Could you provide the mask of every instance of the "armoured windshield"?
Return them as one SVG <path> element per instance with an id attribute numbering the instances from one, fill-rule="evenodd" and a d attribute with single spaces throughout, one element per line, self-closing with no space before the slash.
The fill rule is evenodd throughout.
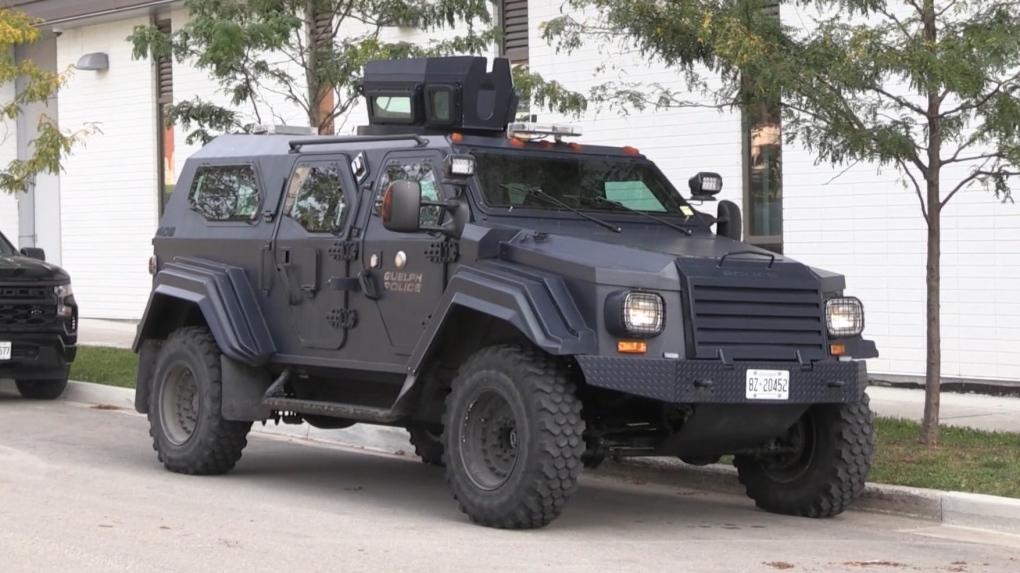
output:
<path id="1" fill-rule="evenodd" d="M 0 234 L 0 256 L 12 256 L 18 253 L 14 247 L 6 238 L 1 232 Z"/>
<path id="2" fill-rule="evenodd" d="M 506 152 L 473 150 L 472 154 L 476 160 L 476 173 L 484 201 L 487 206 L 549 210 L 564 210 L 550 201 L 544 201 L 526 192 L 530 188 L 536 188 L 572 207 L 583 210 L 621 213 L 620 205 L 634 210 L 662 214 L 691 215 L 690 208 L 669 185 L 663 176 L 648 163 L 624 158 L 575 155 L 561 156 L 540 153 Z"/>

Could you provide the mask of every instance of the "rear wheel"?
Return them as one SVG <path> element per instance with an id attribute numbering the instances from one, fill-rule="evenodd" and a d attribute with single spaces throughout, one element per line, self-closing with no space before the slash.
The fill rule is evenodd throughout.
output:
<path id="1" fill-rule="evenodd" d="M 414 446 L 416 455 L 420 457 L 423 462 L 429 465 L 439 466 L 443 466 L 443 455 L 444 447 L 442 439 L 442 429 L 436 427 L 423 424 L 414 424 L 407 427 L 407 430 L 410 436 L 410 442 Z"/>
<path id="2" fill-rule="evenodd" d="M 26 399 L 45 400 L 53 400 L 58 398 L 65 392 L 68 382 L 68 377 L 63 378 L 40 380 L 15 380 L 16 386 L 21 396 Z"/>
<path id="3" fill-rule="evenodd" d="M 161 347 L 153 373 L 148 416 L 153 444 L 159 459 L 168 470 L 178 473 L 199 475 L 222 474 L 233 468 L 247 444 L 246 438 L 252 422 L 227 421 L 221 415 L 222 397 L 220 351 L 208 329 L 201 327 L 187 327 L 174 332 Z"/>
<path id="4" fill-rule="evenodd" d="M 513 529 L 539 528 L 557 518 L 577 488 L 585 446 L 582 436 L 585 426 L 581 416 L 581 403 L 565 368 L 551 357 L 535 349 L 512 346 L 496 346 L 480 350 L 466 362 L 453 382 L 444 417 L 444 430 L 446 477 L 462 510 L 473 522 L 490 527 Z"/>
<path id="5" fill-rule="evenodd" d="M 874 446 L 873 415 L 869 406 L 869 397 L 864 393 L 860 402 L 851 404 L 814 406 L 778 441 L 787 453 L 753 456 L 735 456 L 734 461 L 741 483 L 759 508 L 773 513 L 816 518 L 835 516 L 843 512 L 863 493 L 870 470 Z"/>

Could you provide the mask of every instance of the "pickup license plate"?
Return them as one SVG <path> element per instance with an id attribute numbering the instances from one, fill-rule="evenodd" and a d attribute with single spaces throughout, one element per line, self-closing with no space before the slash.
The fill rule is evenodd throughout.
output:
<path id="1" fill-rule="evenodd" d="M 745 395 L 746 399 L 761 400 L 789 400 L 789 370 L 763 370 L 749 369 L 746 373 L 746 384 Z"/>
<path id="2" fill-rule="evenodd" d="M 0 341 L 0 360 L 11 360 L 12 356 L 12 343 Z"/>

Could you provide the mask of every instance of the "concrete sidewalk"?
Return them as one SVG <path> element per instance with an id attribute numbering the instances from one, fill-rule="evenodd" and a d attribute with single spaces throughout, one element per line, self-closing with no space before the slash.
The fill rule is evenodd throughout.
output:
<path id="1" fill-rule="evenodd" d="M 1020 432 L 1020 398 L 1016 397 L 953 393 L 944 391 L 941 397 L 940 420 L 943 425 L 954 425 L 996 431 Z M 878 415 L 918 420 L 922 417 L 924 405 L 924 389 L 881 386 L 871 385 L 868 390 L 872 408 Z M 135 322 L 88 319 L 80 319 L 79 340 L 81 345 L 109 346 L 129 349 L 135 337 L 136 327 Z"/>

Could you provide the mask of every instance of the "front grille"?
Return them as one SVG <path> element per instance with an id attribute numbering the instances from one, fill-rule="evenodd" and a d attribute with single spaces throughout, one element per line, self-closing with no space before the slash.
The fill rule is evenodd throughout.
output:
<path id="1" fill-rule="evenodd" d="M 819 358 L 825 354 L 825 336 L 821 292 L 810 283 L 798 288 L 769 288 L 766 281 L 760 286 L 735 285 L 723 279 L 692 278 L 690 293 L 695 353 L 698 358 L 718 358 L 720 349 L 725 357 L 735 359 L 773 359 L 786 360 Z"/>
<path id="2" fill-rule="evenodd" d="M 5 301 L 16 300 L 20 301 L 35 300 L 45 300 L 52 296 L 53 291 L 53 287 L 12 286 L 0 286 L 0 301 Z"/>
<path id="3" fill-rule="evenodd" d="M 0 325 L 13 327 L 32 326 L 44 326 L 52 324 L 56 318 L 56 307 L 52 305 L 18 304 L 0 303 Z"/>
<path id="4" fill-rule="evenodd" d="M 44 286 L 0 285 L 0 329 L 15 329 L 45 327 L 53 324 L 57 321 L 55 293 L 52 286 Z"/>

